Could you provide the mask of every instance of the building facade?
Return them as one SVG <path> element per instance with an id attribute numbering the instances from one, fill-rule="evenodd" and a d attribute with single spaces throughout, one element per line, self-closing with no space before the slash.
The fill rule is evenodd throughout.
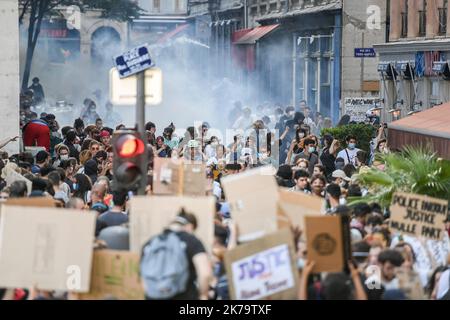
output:
<path id="1" fill-rule="evenodd" d="M 399 0 L 397 1 L 390 1 L 389 8 L 390 21 L 389 26 L 389 39 L 384 43 L 377 44 L 375 47 L 380 56 L 379 74 L 384 107 L 383 118 L 388 121 L 450 101 L 450 72 L 448 64 L 450 57 L 450 17 L 448 13 L 449 7 L 449 0 Z"/>
<path id="2" fill-rule="evenodd" d="M 190 16 L 211 15 L 211 35 L 210 39 L 212 64 L 224 67 L 214 70 L 218 75 L 231 78 L 245 88 L 249 96 L 261 102 L 268 101 L 299 106 L 300 100 L 305 100 L 312 110 L 331 118 L 336 123 L 345 111 L 342 107 L 342 100 L 351 97 L 379 97 L 380 91 L 379 76 L 377 71 L 378 57 L 374 52 L 372 44 L 386 42 L 386 0 L 325 0 L 321 1 L 303 0 L 231 0 L 229 1 L 211 1 L 190 7 Z M 357 50 L 374 54 L 357 55 Z M 197 1 L 190 1 L 191 6 Z"/>
<path id="3" fill-rule="evenodd" d="M 19 17 L 17 0 L 7 0 L 5 1 L 0 1 L 0 40 L 2 44 L 2 59 L 0 59 L 0 103 L 1 107 L 0 120 L 2 124 L 2 128 L 1 143 L 5 140 L 19 135 L 19 95 L 20 91 L 19 84 L 19 31 L 17 22 Z M 4 149 L 11 155 L 19 152 L 19 141 L 8 144 Z"/>

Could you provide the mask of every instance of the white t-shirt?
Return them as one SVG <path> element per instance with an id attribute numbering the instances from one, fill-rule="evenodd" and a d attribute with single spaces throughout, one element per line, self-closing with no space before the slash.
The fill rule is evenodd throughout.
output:
<path id="1" fill-rule="evenodd" d="M 360 151 L 360 149 L 356 148 L 352 150 L 351 150 L 347 148 L 343 150 L 342 150 L 338 153 L 337 158 L 343 158 L 344 160 L 345 165 L 349 163 L 356 165 L 356 156 L 358 151 Z"/>

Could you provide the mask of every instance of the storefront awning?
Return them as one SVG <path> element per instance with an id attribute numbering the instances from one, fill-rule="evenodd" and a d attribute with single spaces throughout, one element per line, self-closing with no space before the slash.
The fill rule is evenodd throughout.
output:
<path id="1" fill-rule="evenodd" d="M 442 157 L 450 159 L 450 102 L 415 114 L 389 124 L 389 146 L 393 149 L 400 149 L 406 145 L 426 145 L 427 143 L 431 143 L 435 151 Z"/>
<path id="2" fill-rule="evenodd" d="M 176 27 L 176 28 L 171 31 L 164 34 L 157 42 L 159 44 L 161 44 L 173 38 L 181 33 L 186 30 L 190 26 L 187 24 L 183 24 Z"/>
<path id="3" fill-rule="evenodd" d="M 277 25 L 272 25 L 257 27 L 253 29 L 244 35 L 235 42 L 233 44 L 237 45 L 250 44 L 254 44 L 259 40 L 273 31 L 277 28 L 278 28 L 279 24 L 275 24 Z"/>

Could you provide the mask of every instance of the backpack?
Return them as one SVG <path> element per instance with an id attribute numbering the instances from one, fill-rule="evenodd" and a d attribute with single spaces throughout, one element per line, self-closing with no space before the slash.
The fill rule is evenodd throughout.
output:
<path id="1" fill-rule="evenodd" d="M 151 299 L 168 299 L 186 291 L 189 274 L 189 265 L 186 250 L 186 244 L 172 231 L 166 230 L 165 232 L 149 240 L 143 247 L 140 265 L 141 276 L 145 285 L 146 296 Z"/>

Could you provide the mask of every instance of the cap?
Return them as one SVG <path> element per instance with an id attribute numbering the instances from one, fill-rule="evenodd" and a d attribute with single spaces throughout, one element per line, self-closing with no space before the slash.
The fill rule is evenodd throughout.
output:
<path id="1" fill-rule="evenodd" d="M 348 177 L 347 176 L 343 170 L 336 170 L 332 173 L 332 177 L 335 178 L 341 178 L 345 180 L 346 181 L 350 181 L 352 180 Z"/>

